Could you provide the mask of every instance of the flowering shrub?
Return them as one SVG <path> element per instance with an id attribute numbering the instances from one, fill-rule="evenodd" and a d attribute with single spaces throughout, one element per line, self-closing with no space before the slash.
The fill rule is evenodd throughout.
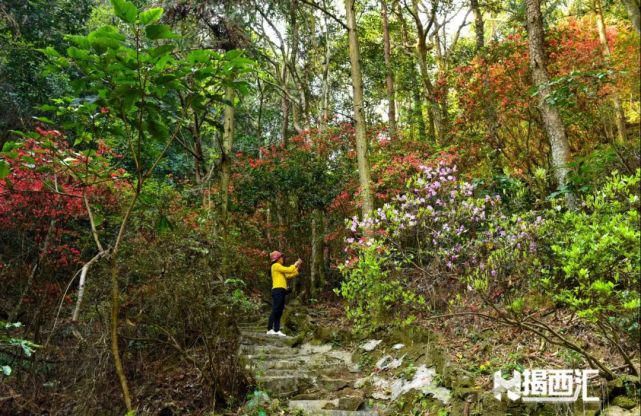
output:
<path id="1" fill-rule="evenodd" d="M 474 289 L 490 301 L 511 297 L 531 282 L 532 275 L 540 270 L 538 231 L 545 221 L 533 211 L 509 215 L 500 195 L 487 193 L 472 183 L 458 178 L 456 166 L 441 161 L 436 167 L 423 166 L 421 173 L 408 181 L 406 192 L 377 210 L 372 217 L 359 221 L 356 217 L 347 225 L 353 236 L 347 239 L 346 251 L 349 257 L 342 269 L 345 280 L 340 292 L 349 302 L 356 318 L 365 310 L 378 307 L 370 292 L 389 290 L 370 283 L 393 278 L 400 289 L 391 292 L 394 299 L 401 297 L 405 300 L 426 298 L 433 309 L 443 307 L 455 299 L 455 294 Z M 517 298 L 512 303 L 517 305 L 522 302 Z M 372 250 L 378 255 L 372 258 Z"/>
<path id="2" fill-rule="evenodd" d="M 422 167 L 422 172 L 408 182 L 406 192 L 377 210 L 371 217 L 360 221 L 355 217 L 348 223 L 347 258 L 341 270 L 345 279 L 339 293 L 349 302 L 348 314 L 359 326 L 374 330 L 383 322 L 383 315 L 393 319 L 392 324 L 404 323 L 427 300 L 433 308 L 474 297 L 462 297 L 465 292 L 480 296 L 508 324 L 546 331 L 547 327 L 531 319 L 537 312 L 560 306 L 571 308 L 585 325 L 597 328 L 629 364 L 630 360 L 625 353 L 629 339 L 620 335 L 626 334 L 638 337 L 639 294 L 635 289 L 635 277 L 640 273 L 639 186 L 641 174 L 625 178 L 615 173 L 601 190 L 586 197 L 581 210 L 564 212 L 560 205 L 544 211 L 520 211 L 513 214 L 499 195 L 493 195 L 456 176 L 456 167 L 442 162 L 437 167 Z M 569 344 L 570 348 L 592 359 L 584 350 Z M 394 314 L 382 314 L 393 307 Z M 554 335 L 563 343 L 563 335 Z"/>
<path id="3" fill-rule="evenodd" d="M 371 281 L 389 280 L 393 277 L 400 289 L 393 292 L 392 298 L 401 297 L 405 300 L 419 300 L 417 305 L 421 305 L 423 297 L 427 296 L 432 308 L 441 307 L 443 298 L 466 287 L 468 282 L 465 276 L 488 269 L 479 252 L 479 242 L 484 244 L 490 237 L 511 238 L 503 229 L 492 227 L 491 219 L 498 218 L 508 221 L 500 212 L 501 199 L 498 195 L 474 197 L 474 184 L 457 178 L 456 167 L 441 161 L 436 167 L 422 166 L 420 174 L 408 181 L 406 192 L 396 197 L 394 203 L 387 203 L 376 211 L 372 217 L 359 221 L 355 216 L 348 226 L 353 236 L 347 239 L 348 246 L 346 250 L 349 257 L 342 268 L 345 279 L 340 292 L 357 312 L 374 307 L 368 290 L 372 290 Z M 497 270 L 488 270 L 491 277 L 497 276 Z M 377 256 L 372 256 L 372 250 L 377 251 Z M 387 289 L 376 287 L 375 291 Z"/>

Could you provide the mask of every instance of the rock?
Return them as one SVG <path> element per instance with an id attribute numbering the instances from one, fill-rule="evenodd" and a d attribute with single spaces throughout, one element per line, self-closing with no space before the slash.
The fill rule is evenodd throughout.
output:
<path id="1" fill-rule="evenodd" d="M 397 350 L 399 350 L 406 346 L 405 345 L 401 343 L 398 343 L 394 345 L 393 344 L 392 349 Z"/>
<path id="2" fill-rule="evenodd" d="M 627 410 L 623 408 L 618 406 L 613 405 L 607 407 L 601 412 L 601 416 L 638 416 L 641 410 L 641 407 L 637 406 L 631 410 Z"/>
<path id="3" fill-rule="evenodd" d="M 631 409 L 635 407 L 637 403 L 632 399 L 626 396 L 621 395 L 614 398 L 611 403 L 616 406 L 626 409 Z"/>
<path id="4" fill-rule="evenodd" d="M 364 397 L 361 395 L 346 395 L 338 399 L 338 403 L 337 408 L 340 410 L 349 410 L 354 411 L 358 410 L 364 401 Z"/>
<path id="5" fill-rule="evenodd" d="M 435 379 L 436 371 L 432 368 L 427 368 L 424 364 L 417 368 L 412 380 L 408 381 L 404 379 L 400 378 L 388 380 L 374 375 L 371 379 L 373 389 L 372 397 L 383 400 L 395 400 L 406 393 L 412 390 L 417 390 L 432 396 L 447 405 L 451 397 L 451 391 L 438 385 Z"/>
<path id="6" fill-rule="evenodd" d="M 300 346 L 299 355 L 307 355 L 322 354 L 328 352 L 332 349 L 332 344 L 314 345 L 306 343 Z"/>
<path id="7" fill-rule="evenodd" d="M 390 355 L 386 355 L 377 361 L 376 365 L 376 369 L 383 371 L 383 370 L 399 368 L 402 363 L 404 358 L 404 356 L 399 359 L 395 359 L 391 356 Z"/>
<path id="8" fill-rule="evenodd" d="M 390 381 L 385 379 L 378 376 L 371 376 L 369 381 L 373 389 L 371 396 L 376 399 L 381 400 L 390 400 L 391 396 L 391 385 Z"/>
<path id="9" fill-rule="evenodd" d="M 342 389 L 351 385 L 351 381 L 340 378 L 333 378 L 321 376 L 317 381 L 318 385 L 329 391 L 336 391 Z"/>
<path id="10" fill-rule="evenodd" d="M 358 379 L 354 381 L 354 388 L 359 389 L 363 388 L 370 380 L 370 378 L 368 377 L 361 377 L 363 378 L 358 378 Z"/>
<path id="11" fill-rule="evenodd" d="M 338 398 L 334 400 L 290 400 L 287 406 L 291 409 L 298 409 L 302 410 L 306 412 L 314 412 L 326 408 L 327 404 L 332 404 L 336 407 L 339 403 Z"/>
<path id="12" fill-rule="evenodd" d="M 450 401 L 451 391 L 443 387 L 439 387 L 434 379 L 436 374 L 435 369 L 425 367 L 427 366 L 423 365 L 418 367 L 413 378 L 409 383 L 401 379 L 400 387 L 398 384 L 392 387 L 392 398 L 394 399 L 398 397 L 402 394 L 413 389 L 419 390 L 425 394 L 429 394 L 446 405 Z"/>
<path id="13" fill-rule="evenodd" d="M 383 340 L 369 340 L 360 345 L 360 348 L 364 350 L 365 351 L 370 352 L 374 350 L 382 341 Z"/>
<path id="14" fill-rule="evenodd" d="M 465 399 L 471 398 L 473 401 L 480 394 L 483 392 L 478 388 L 474 387 L 463 387 L 461 388 L 455 389 L 452 394 L 455 397 L 462 400 L 467 400 Z"/>

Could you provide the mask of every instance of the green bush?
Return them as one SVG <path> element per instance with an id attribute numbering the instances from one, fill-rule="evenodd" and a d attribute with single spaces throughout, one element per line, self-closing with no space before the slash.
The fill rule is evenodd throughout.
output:
<path id="1" fill-rule="evenodd" d="M 640 267 L 639 190 L 640 174 L 638 169 L 635 176 L 622 176 L 615 172 L 601 189 L 585 198 L 583 209 L 558 214 L 548 223 L 544 230 L 551 247 L 555 281 L 546 280 L 547 286 L 553 286 L 556 300 L 576 311 L 578 316 L 589 322 L 612 329 L 616 327 L 631 334 L 638 333 L 638 312 L 640 303 L 637 285 Z"/>
<path id="2" fill-rule="evenodd" d="M 358 259 L 352 260 L 354 264 L 339 267 L 345 278 L 340 288 L 336 292 L 347 300 L 348 304 L 346 310 L 347 316 L 355 322 L 357 329 L 363 332 L 370 332 L 391 321 L 398 321 L 402 313 L 402 307 L 424 304 L 424 299 L 404 287 L 402 278 L 396 275 L 388 268 L 389 260 L 389 254 L 383 246 L 376 243 L 362 247 Z M 410 324 L 413 319 L 411 315 L 406 317 L 401 323 Z"/>

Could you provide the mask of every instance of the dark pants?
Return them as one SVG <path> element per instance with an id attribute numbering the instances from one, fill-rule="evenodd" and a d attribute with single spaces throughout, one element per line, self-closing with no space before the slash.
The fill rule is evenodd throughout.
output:
<path id="1" fill-rule="evenodd" d="M 268 330 L 280 331 L 280 321 L 284 310 L 285 304 L 285 300 L 287 292 L 285 288 L 273 288 L 272 291 L 272 311 L 268 323 Z"/>

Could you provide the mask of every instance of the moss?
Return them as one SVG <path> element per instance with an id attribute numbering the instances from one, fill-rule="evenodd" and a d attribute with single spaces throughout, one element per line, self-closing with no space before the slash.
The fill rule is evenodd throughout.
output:
<path id="1" fill-rule="evenodd" d="M 611 403 L 614 405 L 621 407 L 625 409 L 629 410 L 635 407 L 637 403 L 635 400 L 626 396 L 621 395 L 614 398 Z"/>

